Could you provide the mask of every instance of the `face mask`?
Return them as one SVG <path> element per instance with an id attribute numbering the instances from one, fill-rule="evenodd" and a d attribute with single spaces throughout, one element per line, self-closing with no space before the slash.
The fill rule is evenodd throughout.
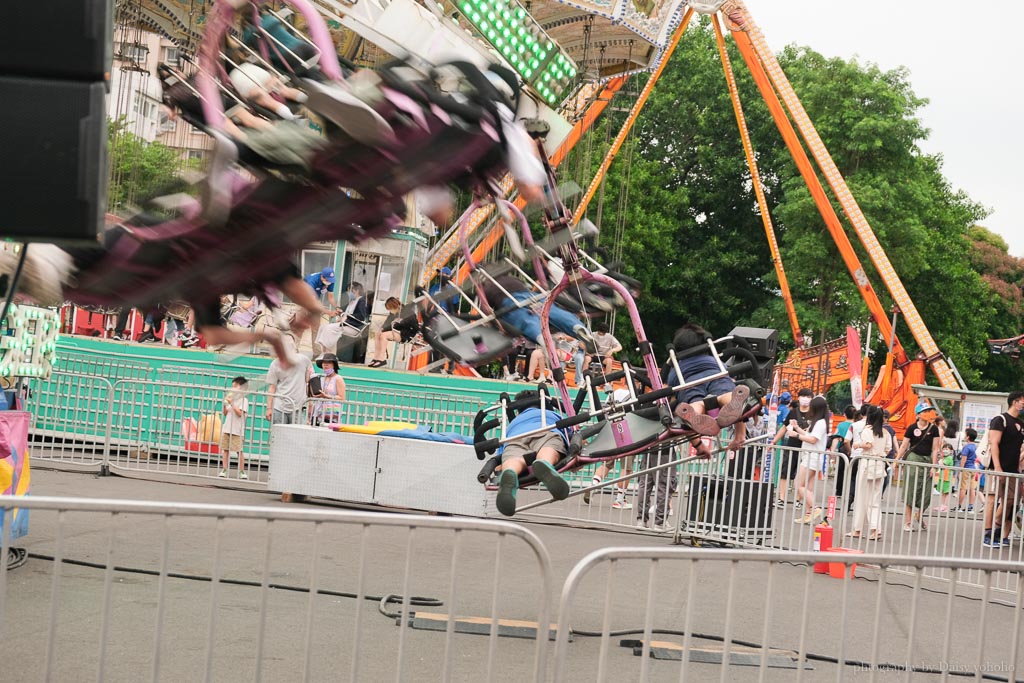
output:
<path id="1" fill-rule="evenodd" d="M 799 406 L 804 409 L 808 408 L 811 402 L 811 399 L 807 397 L 799 398 Z"/>
<path id="2" fill-rule="evenodd" d="M 333 367 L 326 367 L 328 368 L 324 368 L 324 374 L 328 376 L 333 375 L 335 371 Z"/>

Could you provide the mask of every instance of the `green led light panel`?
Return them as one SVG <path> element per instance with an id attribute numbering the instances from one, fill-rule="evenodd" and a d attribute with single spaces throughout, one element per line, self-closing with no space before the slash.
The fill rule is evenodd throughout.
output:
<path id="1" fill-rule="evenodd" d="M 472 23 L 482 37 L 488 41 L 507 61 L 533 90 L 550 106 L 555 107 L 563 100 L 577 75 L 576 64 L 551 40 L 532 16 L 514 0 L 458 0 L 458 5 L 466 19 Z"/>
<path id="2" fill-rule="evenodd" d="M 56 344 L 59 337 L 60 321 L 59 316 L 55 311 L 29 306 L 11 305 L 6 321 L 0 321 L 0 377 L 49 377 L 55 357 Z"/>

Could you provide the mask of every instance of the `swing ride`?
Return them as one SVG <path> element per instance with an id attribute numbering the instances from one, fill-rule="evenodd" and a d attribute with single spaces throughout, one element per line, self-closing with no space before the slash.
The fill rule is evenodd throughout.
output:
<path id="1" fill-rule="evenodd" d="M 220 0 L 211 7 L 183 0 L 136 0 L 120 5 L 123 25 L 155 31 L 194 56 L 160 71 L 165 98 L 193 128 L 211 138 L 212 163 L 198 200 L 185 198 L 115 223 L 98 248 L 66 250 L 61 278 L 67 300 L 89 306 L 150 305 L 182 299 L 201 309 L 216 305 L 221 294 L 284 288 L 294 250 L 314 241 L 361 242 L 390 233 L 406 219 L 406 196 L 423 188 L 454 187 L 473 196 L 471 204 L 427 256 L 420 277 L 421 288 L 454 259 L 457 270 L 449 291 L 423 294 L 400 315 L 434 351 L 462 367 L 472 367 L 507 355 L 518 337 L 541 346 L 549 360 L 556 390 L 518 398 L 506 395 L 478 415 L 474 446 L 481 461 L 509 443 L 552 430 L 564 431 L 568 447 L 553 469 L 564 472 L 670 445 L 695 442 L 761 409 L 765 390 L 784 380 L 789 391 L 800 389 L 800 373 L 778 378 L 740 335 L 705 340 L 693 347 L 669 349 L 663 363 L 645 333 L 635 299 L 642 285 L 586 253 L 578 242 L 595 229 L 586 216 L 595 197 L 600 228 L 605 174 L 625 146 L 643 107 L 694 16 L 706 15 L 712 24 L 745 155 L 797 351 L 782 367 L 836 350 L 806 346 L 799 326 L 725 42 L 731 35 L 876 325 L 892 348 L 867 400 L 889 409 L 897 426 L 908 420 L 913 388 L 929 366 L 943 388 L 964 388 L 955 368 L 941 353 L 742 0 L 649 3 L 537 1 L 524 8 L 514 0 L 467 0 L 427 7 L 400 0 L 385 7 L 363 0 L 345 6 L 331 0 L 287 0 L 296 18 L 246 0 Z M 577 373 L 573 398 L 551 325 L 595 352 L 589 318 L 624 309 L 636 336 L 644 367 Z M 573 209 L 561 195 L 556 170 L 610 104 L 641 70 L 652 72 L 598 168 Z M 821 181 L 820 172 L 922 351 L 918 358 L 909 358 Z M 699 411 L 678 397 L 727 377 L 735 397 L 706 396 Z M 509 435 L 510 425 L 530 408 L 540 410 L 540 428 Z M 696 355 L 710 358 L 715 370 L 688 377 L 680 363 Z M 535 241 L 524 212 L 529 203 L 538 208 L 546 239 Z M 491 485 L 502 462 L 489 458 L 478 478 Z M 458 45 L 455 59 L 437 59 L 435 44 Z M 470 313 L 446 310 L 443 301 L 459 295 Z M 538 481 L 529 467 L 517 478 L 520 487 Z M 363 67 L 346 74 L 338 55 Z M 307 109 L 311 121 L 295 123 L 298 105 Z M 165 97 L 174 87 L 191 105 Z M 561 310 L 580 322 L 558 325 Z M 627 396 L 614 396 L 612 383 L 624 385 Z M 503 243 L 509 255 L 489 259 Z M 252 83 L 274 95 L 263 100 Z"/>

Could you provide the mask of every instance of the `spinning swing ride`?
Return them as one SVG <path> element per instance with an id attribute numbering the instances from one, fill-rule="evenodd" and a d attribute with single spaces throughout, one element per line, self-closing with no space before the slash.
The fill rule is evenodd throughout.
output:
<path id="1" fill-rule="evenodd" d="M 478 266 L 504 237 L 513 255 L 504 265 L 528 279 L 520 264 L 531 260 L 538 295 L 520 300 L 503 290 L 516 309 L 539 308 L 543 344 L 551 363 L 558 395 L 540 394 L 528 402 L 561 414 L 553 423 L 572 432 L 570 455 L 557 467 L 563 471 L 700 436 L 693 426 L 673 415 L 672 398 L 693 384 L 681 373 L 674 349 L 660 366 L 633 301 L 638 287 L 581 253 L 576 237 L 587 230 L 586 212 L 694 15 L 707 15 L 713 26 L 737 123 L 794 340 L 804 346 L 724 40 L 730 35 L 755 82 L 878 329 L 892 347 L 868 400 L 889 409 L 897 425 L 909 418 L 913 384 L 922 382 L 928 366 L 944 388 L 964 388 L 956 370 L 940 351 L 742 0 L 656 2 L 642 9 L 631 2 L 538 0 L 525 9 L 513 0 L 464 0 L 439 8 L 396 0 L 385 7 L 363 0 L 345 6 L 332 0 L 289 0 L 301 19 L 288 29 L 311 46 L 315 57 L 302 59 L 297 70 L 278 39 L 260 27 L 260 9 L 254 2 L 222 0 L 209 9 L 179 0 L 135 0 L 135 21 L 198 53 L 196 89 L 204 117 L 190 122 L 215 138 L 215 158 L 243 164 L 249 174 L 214 167 L 201 202 L 180 207 L 178 216 L 149 225 L 124 223 L 108 237 L 104 249 L 79 262 L 80 274 L 67 297 L 93 306 L 125 301 L 151 303 L 177 298 L 201 302 L 212 294 L 276 285 L 292 249 L 316 239 L 362 240 L 388 232 L 402 221 L 402 197 L 424 186 L 452 184 L 473 193 L 475 200 L 428 256 L 421 285 L 460 251 L 464 261 L 454 282 L 460 295 L 472 294 L 460 285 L 471 279 L 477 295 L 470 318 L 450 314 L 429 295 L 406 311 L 435 349 L 468 366 L 506 353 L 516 331 L 484 297 L 483 282 L 501 288 L 493 273 Z M 228 145 L 224 96 L 233 92 L 221 53 L 228 35 L 235 32 L 238 8 L 257 24 L 258 43 L 250 57 L 317 103 L 352 99 L 336 54 L 360 59 L 371 43 L 400 60 L 375 64 L 374 117 L 349 102 L 340 117 L 325 116 L 328 134 L 305 161 L 304 173 L 272 163 L 241 142 Z M 549 323 L 552 306 L 567 297 L 584 310 L 625 306 L 637 337 L 645 367 L 576 378 L 580 394 L 572 399 Z M 559 196 L 555 170 L 634 73 L 652 71 L 594 177 L 572 211 Z M 516 123 L 524 121 L 543 162 L 542 222 L 550 238 L 535 245 L 522 213 L 527 180 L 508 171 Z M 719 375 L 747 381 L 754 397 L 773 382 L 741 339 L 723 338 L 700 348 L 716 360 Z M 920 347 L 920 356 L 912 359 L 901 344 L 819 176 L 820 172 Z M 483 458 L 505 442 L 508 423 L 523 406 L 506 397 L 478 419 L 477 452 Z M 416 33 L 424 27 L 455 37 L 463 58 L 435 65 L 437 37 Z M 624 378 L 630 397 L 600 401 L 595 388 Z M 176 271 L 154 270 L 170 256 L 189 266 Z M 436 86 L 442 73 L 459 84 L 456 93 Z M 351 116 L 368 118 L 362 132 L 351 129 Z M 674 384 L 662 379 L 665 368 L 674 369 Z M 324 94 L 323 81 L 344 93 Z M 303 74 L 315 66 L 324 81 Z M 394 14 L 406 20 L 399 32 Z M 761 408 L 755 399 L 745 412 Z"/>

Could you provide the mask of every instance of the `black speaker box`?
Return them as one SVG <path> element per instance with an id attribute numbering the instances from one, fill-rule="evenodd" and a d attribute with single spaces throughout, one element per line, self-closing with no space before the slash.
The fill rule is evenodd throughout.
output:
<path id="1" fill-rule="evenodd" d="M 754 356 L 761 360 L 775 360 L 778 349 L 778 331 L 774 329 L 742 327 L 735 327 L 728 335 L 735 337 L 745 339 L 750 346 Z"/>
<path id="2" fill-rule="evenodd" d="M 0 206 L 0 236 L 25 241 L 63 242 L 95 239 L 104 221 L 107 180 L 107 122 L 104 84 L 82 82 L 0 77 L 0 100 L 4 108 L 4 125 L 0 127 L 0 184 L 4 199 Z"/>
<path id="3" fill-rule="evenodd" d="M 111 66 L 113 35 L 113 0 L 44 0 L 39 2 L 19 3 L 16 11 L 8 12 L 8 21 L 17 23 L 18 27 L 10 27 L 0 43 L 0 74 L 68 80 L 105 81 Z"/>
<path id="4" fill-rule="evenodd" d="M 771 484 L 757 481 L 729 479 L 711 476 L 700 475 L 691 477 L 687 508 L 684 514 L 686 521 L 721 531 L 766 531 L 772 528 L 774 488 Z"/>

